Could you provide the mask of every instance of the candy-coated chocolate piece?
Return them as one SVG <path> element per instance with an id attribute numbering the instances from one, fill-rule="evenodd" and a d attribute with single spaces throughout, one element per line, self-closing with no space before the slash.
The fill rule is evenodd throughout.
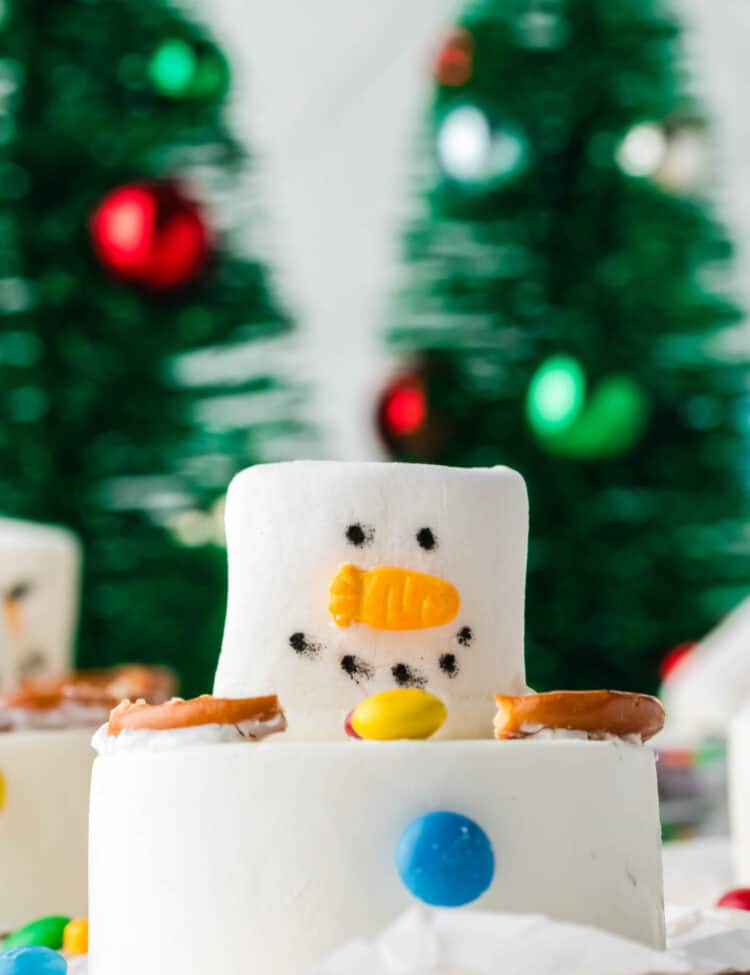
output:
<path id="1" fill-rule="evenodd" d="M 364 700 L 353 710 L 350 720 L 351 728 L 359 738 L 372 740 L 426 739 L 439 730 L 447 716 L 447 710 L 442 701 L 427 691 L 414 688 L 398 688 L 373 695 Z"/>
<path id="2" fill-rule="evenodd" d="M 747 911 L 750 910 L 750 888 L 745 887 L 733 889 L 724 894 L 717 902 L 717 907 L 738 909 Z"/>
<path id="3" fill-rule="evenodd" d="M 7 796 L 7 788 L 5 776 L 1 770 L 0 772 L 0 812 L 3 810 L 6 804 Z"/>
<path id="4" fill-rule="evenodd" d="M 59 952 L 43 946 L 20 946 L 4 952 L 0 955 L 0 975 L 66 975 L 68 964 L 65 959 Z"/>
<path id="5" fill-rule="evenodd" d="M 446 811 L 435 811 L 413 820 L 402 833 L 396 852 L 396 864 L 401 880 L 413 895 L 428 904 L 440 907 L 459 907 L 475 900 L 488 889 L 494 876 L 495 860 L 492 845 L 486 833 L 476 822 L 458 813 Z"/>
<path id="6" fill-rule="evenodd" d="M 348 736 L 357 740 L 361 740 L 361 736 L 355 731 L 352 725 L 352 721 L 353 711 L 350 711 L 347 715 L 345 720 L 344 727 L 345 731 Z"/>
<path id="7" fill-rule="evenodd" d="M 353 622 L 362 623 L 381 630 L 411 630 L 429 628 L 447 624 L 458 614 L 460 607 L 460 595 L 451 583 L 437 577 L 398 567 L 382 566 L 366 570 L 347 563 L 339 569 L 331 584 L 330 591 L 329 610 L 336 624 L 341 627 L 348 627 Z"/>
<path id="8" fill-rule="evenodd" d="M 64 930 L 62 948 L 68 955 L 80 955 L 88 953 L 88 922 L 87 918 L 76 918 L 71 920 Z"/>
<path id="9" fill-rule="evenodd" d="M 37 919 L 12 932 L 4 941 L 2 947 L 5 950 L 18 947 L 29 946 L 42 946 L 52 949 L 61 949 L 63 942 L 63 932 L 70 921 L 70 917 L 53 915 Z"/>

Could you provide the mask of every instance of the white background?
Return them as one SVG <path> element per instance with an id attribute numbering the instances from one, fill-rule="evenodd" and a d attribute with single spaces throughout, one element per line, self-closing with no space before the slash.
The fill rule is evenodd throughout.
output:
<path id="1" fill-rule="evenodd" d="M 231 107 L 235 131 L 253 149 L 278 284 L 299 325 L 305 368 L 318 389 L 313 409 L 322 427 L 327 455 L 361 459 L 377 454 L 378 445 L 371 418 L 374 398 L 392 367 L 383 350 L 381 331 L 386 314 L 416 126 L 429 88 L 431 56 L 438 38 L 461 6 L 456 0 L 226 0 L 192 0 L 198 15 L 212 27 L 234 65 L 234 89 Z M 713 120 L 720 178 L 715 196 L 738 244 L 736 287 L 750 309 L 750 0 L 679 0 L 675 7 L 684 17 L 696 83 Z"/>

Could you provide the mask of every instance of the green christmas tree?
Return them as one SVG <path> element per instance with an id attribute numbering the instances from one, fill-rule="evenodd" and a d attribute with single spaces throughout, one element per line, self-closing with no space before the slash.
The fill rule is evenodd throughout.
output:
<path id="1" fill-rule="evenodd" d="M 726 236 L 712 217 L 705 198 L 706 136 L 698 106 L 688 97 L 675 23 L 654 0 L 488 0 L 470 5 L 439 51 L 417 205 L 405 235 L 404 274 L 388 339 L 412 365 L 387 391 L 381 405 L 381 426 L 395 456 L 459 465 L 509 464 L 524 473 L 530 492 L 531 530 L 527 604 L 527 656 L 532 686 L 656 688 L 659 659 L 677 642 L 698 638 L 747 592 L 750 568 L 742 536 L 746 515 L 743 417 L 747 367 L 729 352 L 727 333 L 740 316 L 717 277 L 731 252 Z"/>
<path id="2" fill-rule="evenodd" d="M 209 690 L 221 636 L 225 597 L 225 556 L 220 544 L 218 504 L 232 473 L 264 456 L 278 438 L 293 437 L 300 431 L 289 408 L 294 393 L 267 368 L 264 342 L 289 328 L 271 295 L 262 266 L 246 256 L 226 215 L 238 199 L 231 194 L 244 170 L 243 153 L 224 123 L 225 101 L 230 79 L 226 59 L 204 31 L 162 0 L 6 0 L 0 10 L 0 512 L 64 524 L 79 532 L 86 552 L 78 660 L 86 667 L 127 660 L 170 663 L 180 672 L 185 694 Z"/>

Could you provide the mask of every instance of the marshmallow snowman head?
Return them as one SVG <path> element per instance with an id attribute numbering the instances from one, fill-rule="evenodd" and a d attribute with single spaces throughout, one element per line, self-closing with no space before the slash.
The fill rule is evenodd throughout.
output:
<path id="1" fill-rule="evenodd" d="M 238 475 L 229 488 L 226 513 L 229 571 L 228 608 L 214 694 L 231 697 L 277 692 L 286 711 L 292 737 L 318 739 L 342 739 L 345 716 L 366 696 L 394 687 L 423 687 L 443 700 L 449 713 L 440 737 L 491 737 L 495 692 L 524 692 L 523 622 L 528 513 L 525 485 L 519 474 L 507 468 L 461 469 L 422 465 L 375 463 L 295 462 L 252 467 Z"/>
<path id="2" fill-rule="evenodd" d="M 20 677 L 34 673 L 63 673 L 72 666 L 72 642 L 77 615 L 80 565 L 80 550 L 75 537 L 64 529 L 29 522 L 0 518 L 0 690 L 4 691 L 17 684 Z"/>

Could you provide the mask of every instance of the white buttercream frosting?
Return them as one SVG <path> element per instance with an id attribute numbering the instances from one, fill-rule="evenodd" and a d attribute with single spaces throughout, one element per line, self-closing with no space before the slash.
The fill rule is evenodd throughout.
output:
<path id="1" fill-rule="evenodd" d="M 62 700 L 58 706 L 46 709 L 27 707 L 3 707 L 0 711 L 0 733 L 39 730 L 83 729 L 96 727 L 109 713 L 109 709 L 106 705 L 88 704 L 71 700 Z"/>
<path id="2" fill-rule="evenodd" d="M 149 751 L 158 752 L 194 746 L 257 741 L 275 732 L 283 732 L 285 725 L 284 715 L 280 715 L 268 721 L 249 720 L 235 724 L 208 724 L 189 727 L 159 730 L 133 729 L 124 729 L 117 735 L 110 735 L 108 723 L 103 724 L 93 735 L 91 745 L 101 755 L 111 755 L 131 751 Z"/>
<path id="3" fill-rule="evenodd" d="M 608 733 L 594 733 L 575 729 L 557 728 L 547 728 L 539 724 L 523 723 L 521 727 L 521 732 L 536 741 L 574 740 L 587 741 L 617 741 L 629 744 L 642 745 L 641 737 L 637 734 L 619 735 Z"/>

